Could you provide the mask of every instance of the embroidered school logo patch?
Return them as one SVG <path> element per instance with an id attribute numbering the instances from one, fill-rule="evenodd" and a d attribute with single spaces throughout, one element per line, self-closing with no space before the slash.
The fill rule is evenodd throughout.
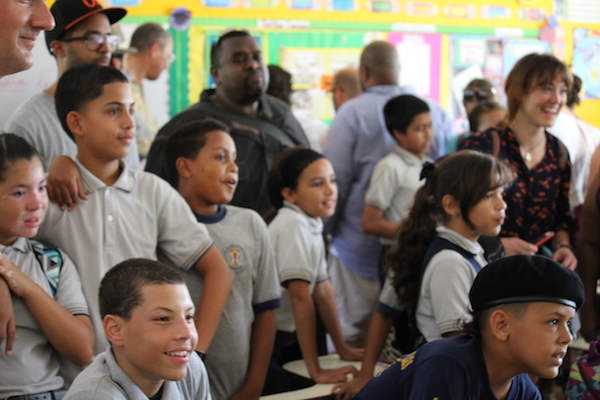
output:
<path id="1" fill-rule="evenodd" d="M 244 249 L 236 245 L 232 245 L 225 249 L 223 253 L 224 256 L 231 269 L 233 270 L 236 275 L 244 271 L 247 266 L 247 255 Z"/>

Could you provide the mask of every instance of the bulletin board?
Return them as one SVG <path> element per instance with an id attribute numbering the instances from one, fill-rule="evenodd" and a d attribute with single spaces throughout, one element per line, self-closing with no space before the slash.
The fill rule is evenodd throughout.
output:
<path id="1" fill-rule="evenodd" d="M 194 49 L 203 48 L 203 55 L 198 51 L 193 52 L 187 72 L 186 90 L 181 90 L 182 80 L 172 82 L 180 89 L 171 92 L 174 114 L 183 106 L 196 102 L 202 89 L 210 86 L 211 80 L 208 71 L 208 50 L 213 36 L 233 28 L 245 28 L 261 39 L 266 62 L 280 65 L 294 75 L 294 107 L 310 107 L 315 116 L 327 121 L 334 115 L 326 83 L 338 69 L 351 65 L 357 66 L 360 49 L 374 39 L 388 40 L 398 48 L 401 65 L 400 84 L 413 86 L 417 92 L 438 102 L 458 118 L 462 114 L 461 91 L 469 80 L 477 76 L 489 78 L 501 91 L 506 74 L 524 50 L 552 52 L 552 46 L 540 40 L 540 29 L 549 15 L 555 11 L 557 1 L 564 11 L 563 18 L 576 0 L 488 0 L 464 2 L 449 0 L 415 1 L 377 0 L 182 0 L 177 3 L 191 12 L 191 25 L 187 31 L 188 43 L 181 43 L 182 52 L 189 51 L 188 45 L 195 43 Z M 112 5 L 126 5 L 129 9 L 128 22 L 167 17 L 173 9 L 171 5 L 151 0 L 113 0 Z M 587 119 L 600 124 L 600 116 L 591 112 Z M 563 41 L 572 40 L 571 30 L 567 27 Z M 564 57 L 573 57 L 568 44 Z"/>
<path id="2" fill-rule="evenodd" d="M 279 64 L 294 75 L 294 107 L 310 108 L 315 116 L 326 121 L 331 119 L 333 115 L 328 85 L 333 74 L 340 68 L 358 65 L 360 50 L 373 40 L 387 40 L 397 47 L 401 63 L 400 84 L 413 86 L 419 93 L 435 100 L 458 118 L 462 114 L 461 91 L 469 80 L 475 77 L 487 77 L 501 89 L 506 73 L 524 51 L 553 51 L 578 71 L 584 70 L 590 61 L 583 56 L 598 41 L 599 23 L 569 19 L 569 15 L 584 15 L 579 10 L 592 7 L 584 4 L 587 0 L 440 0 L 418 1 L 390 0 L 180 0 L 176 2 L 157 0 L 104 0 L 105 6 L 122 6 L 128 8 L 128 14 L 121 22 L 128 27 L 153 20 L 169 27 L 174 38 L 176 59 L 166 75 L 166 83 L 153 96 L 165 98 L 168 105 L 167 115 L 174 115 L 197 101 L 202 90 L 211 86 L 209 55 L 210 44 L 225 31 L 233 29 L 247 29 L 260 41 L 267 63 Z M 585 79 L 586 98 L 576 112 L 583 118 L 600 127 L 600 83 L 597 66 Z M 550 14 L 558 16 L 561 28 L 553 47 L 539 38 L 546 20 Z M 175 30 L 171 13 L 175 7 L 183 7 L 190 12 L 189 25 Z M 12 87 L 20 83 L 18 73 L 8 86 Z M 0 105 L 12 106 L 10 101 L 3 102 L 0 94 Z M 38 81 L 47 81 L 49 77 L 38 77 Z"/>

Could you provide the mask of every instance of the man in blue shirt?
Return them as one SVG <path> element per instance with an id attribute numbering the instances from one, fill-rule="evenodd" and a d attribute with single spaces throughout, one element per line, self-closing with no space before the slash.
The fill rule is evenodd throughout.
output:
<path id="1" fill-rule="evenodd" d="M 378 299 L 380 288 L 380 268 L 383 249 L 377 236 L 363 234 L 361 221 L 365 203 L 365 196 L 375 164 L 383 157 L 392 151 L 394 143 L 391 135 L 386 130 L 383 113 L 384 104 L 393 97 L 403 94 L 415 94 L 411 89 L 398 87 L 399 67 L 398 54 L 394 46 L 385 41 L 376 41 L 365 47 L 361 55 L 359 72 L 362 85 L 366 90 L 363 94 L 345 103 L 338 111 L 331 125 L 323 146 L 323 153 L 330 161 L 336 173 L 339 195 L 336 214 L 326 222 L 325 231 L 333 235 L 333 244 L 329 261 L 330 274 L 340 309 L 340 319 L 345 340 L 351 345 L 361 346 L 368 327 L 369 321 Z M 454 134 L 451 118 L 439 104 L 424 98 L 430 108 L 434 135 L 428 155 L 434 160 L 445 153 L 445 141 Z"/>

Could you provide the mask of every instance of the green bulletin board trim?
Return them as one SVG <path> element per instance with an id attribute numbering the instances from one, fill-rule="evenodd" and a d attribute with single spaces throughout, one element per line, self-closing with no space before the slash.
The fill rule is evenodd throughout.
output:
<path id="1" fill-rule="evenodd" d="M 172 117 L 188 106 L 188 101 L 189 89 L 187 84 L 181 84 L 188 81 L 189 67 L 188 44 L 189 40 L 188 29 L 182 31 L 174 29 L 170 26 L 169 31 L 173 38 L 174 46 L 173 51 L 176 57 L 177 62 L 172 63 L 169 68 L 169 115 Z"/>
<path id="2" fill-rule="evenodd" d="M 295 31 L 293 32 L 272 32 L 268 34 L 269 52 L 268 57 L 269 63 L 280 64 L 281 48 L 306 48 L 329 49 L 351 49 L 353 48 L 360 49 L 365 46 L 364 39 L 364 33 L 356 33 L 352 32 L 344 33 L 332 33 Z"/>

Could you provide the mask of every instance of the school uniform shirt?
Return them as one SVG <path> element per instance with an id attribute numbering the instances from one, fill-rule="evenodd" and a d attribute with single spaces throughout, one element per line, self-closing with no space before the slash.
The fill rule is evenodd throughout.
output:
<path id="1" fill-rule="evenodd" d="M 98 355 L 90 365 L 77 376 L 63 400 L 148 400 L 148 398 L 142 391 L 129 377 L 118 364 L 110 348 Z M 205 367 L 197 354 L 192 351 L 187 368 L 187 373 L 184 379 L 177 381 L 171 381 L 165 380 L 163 384 L 161 400 L 211 400 L 209 389 L 209 382 Z"/>
<path id="2" fill-rule="evenodd" d="M 0 398 L 4 398 L 61 389 L 64 383 L 63 379 L 59 374 L 59 367 L 58 354 L 44 333 L 38 325 L 22 298 L 13 294 L 12 299 L 15 318 L 17 336 L 10 356 L 5 355 L 3 345 L 0 354 Z M 54 299 L 65 309 L 73 315 L 89 315 L 86 302 L 82 291 L 80 279 L 76 269 L 72 262 L 64 252 L 60 251 L 63 262 L 60 272 L 58 284 Z M 5 256 L 27 276 L 52 297 L 52 293 L 48 279 L 35 254 L 31 242 L 25 238 L 19 238 L 10 246 L 0 245 L 0 252 Z"/>
<path id="3" fill-rule="evenodd" d="M 188 205 L 178 192 L 165 181 L 150 173 L 129 170 L 125 162 L 120 161 L 122 172 L 113 186 L 107 186 L 75 159 L 75 163 L 81 175 L 82 184 L 89 200 L 80 201 L 72 211 L 63 211 L 54 203 L 49 203 L 47 214 L 38 232 L 40 239 L 65 250 L 75 262 L 82 282 L 83 289 L 89 308 L 95 335 L 95 354 L 101 353 L 108 345 L 100 316 L 98 299 L 99 285 L 106 272 L 118 263 L 131 258 L 146 258 L 156 260 L 160 256 L 179 268 L 189 269 L 213 244 L 204 225 L 198 223 Z"/>
<path id="4" fill-rule="evenodd" d="M 415 192 L 424 184 L 425 180 L 420 180 L 420 173 L 424 162 L 433 162 L 427 155 L 423 155 L 419 158 L 400 146 L 396 144 L 393 151 L 378 162 L 375 166 L 365 198 L 365 204 L 376 208 L 384 212 L 384 219 L 393 223 L 399 223 L 407 216 L 414 201 Z M 380 238 L 381 243 L 385 245 L 392 245 L 394 240 L 386 238 Z"/>
<path id="5" fill-rule="evenodd" d="M 444 249 L 433 256 L 424 271 L 420 289 L 416 313 L 416 319 L 418 328 L 428 342 L 442 338 L 442 334 L 460 330 L 458 320 L 468 316 L 470 302 L 468 297 L 469 291 L 476 275 L 473 265 L 458 252 L 450 249 Z M 436 229 L 439 236 L 461 247 L 473 255 L 480 266 L 484 267 L 487 263 L 484 257 L 484 250 L 480 245 L 467 239 L 455 232 L 442 226 Z"/>
<path id="6" fill-rule="evenodd" d="M 379 281 L 379 267 L 382 248 L 377 237 L 362 233 L 362 219 L 365 203 L 365 195 L 376 163 L 393 150 L 394 140 L 385 127 L 383 109 L 389 99 L 402 94 L 415 94 L 413 88 L 394 85 L 377 85 L 367 89 L 359 96 L 348 101 L 338 110 L 323 144 L 323 154 L 331 163 L 335 171 L 338 187 L 338 201 L 335 214 L 325 221 L 325 232 L 333 234 L 332 254 L 340 259 L 346 267 L 363 279 Z M 434 134 L 428 154 L 434 160 L 445 153 L 445 143 L 454 133 L 452 121 L 447 112 L 437 103 L 428 99 L 423 99 L 429 105 Z"/>
<path id="7" fill-rule="evenodd" d="M 233 285 L 214 337 L 206 353 L 205 364 L 211 381 L 211 393 L 214 399 L 228 399 L 245 384 L 250 359 L 252 327 L 256 314 L 280 307 L 280 289 L 275 258 L 265 223 L 255 211 L 234 206 L 220 206 L 216 215 L 208 216 L 195 213 L 198 222 L 204 223 L 216 247 L 222 254 L 235 275 Z M 183 273 L 193 301 L 196 306 L 202 292 L 203 282 L 201 275 L 193 268 Z"/>
<path id="8" fill-rule="evenodd" d="M 463 335 L 458 337 L 427 343 L 416 351 L 400 358 L 380 375 L 370 380 L 367 384 L 353 399 L 358 400 L 395 400 L 399 399 L 414 400 L 497 400 L 490 384 L 483 354 L 481 340 L 476 337 Z M 541 400 L 542 398 L 538 390 L 526 374 L 519 374 L 513 378 L 507 400 Z"/>
<path id="9" fill-rule="evenodd" d="M 311 295 L 315 285 L 329 278 L 326 265 L 324 240 L 322 234 L 323 224 L 321 219 L 310 217 L 294 204 L 284 201 L 284 206 L 279 210 L 277 215 L 269 225 L 268 230 L 276 257 L 279 274 L 279 280 L 282 286 L 290 280 L 302 280 L 309 283 L 309 288 Z M 278 313 L 277 324 L 277 329 L 286 332 L 295 332 L 296 328 L 291 301 L 287 290 L 284 286 L 281 293 L 281 308 Z"/>

